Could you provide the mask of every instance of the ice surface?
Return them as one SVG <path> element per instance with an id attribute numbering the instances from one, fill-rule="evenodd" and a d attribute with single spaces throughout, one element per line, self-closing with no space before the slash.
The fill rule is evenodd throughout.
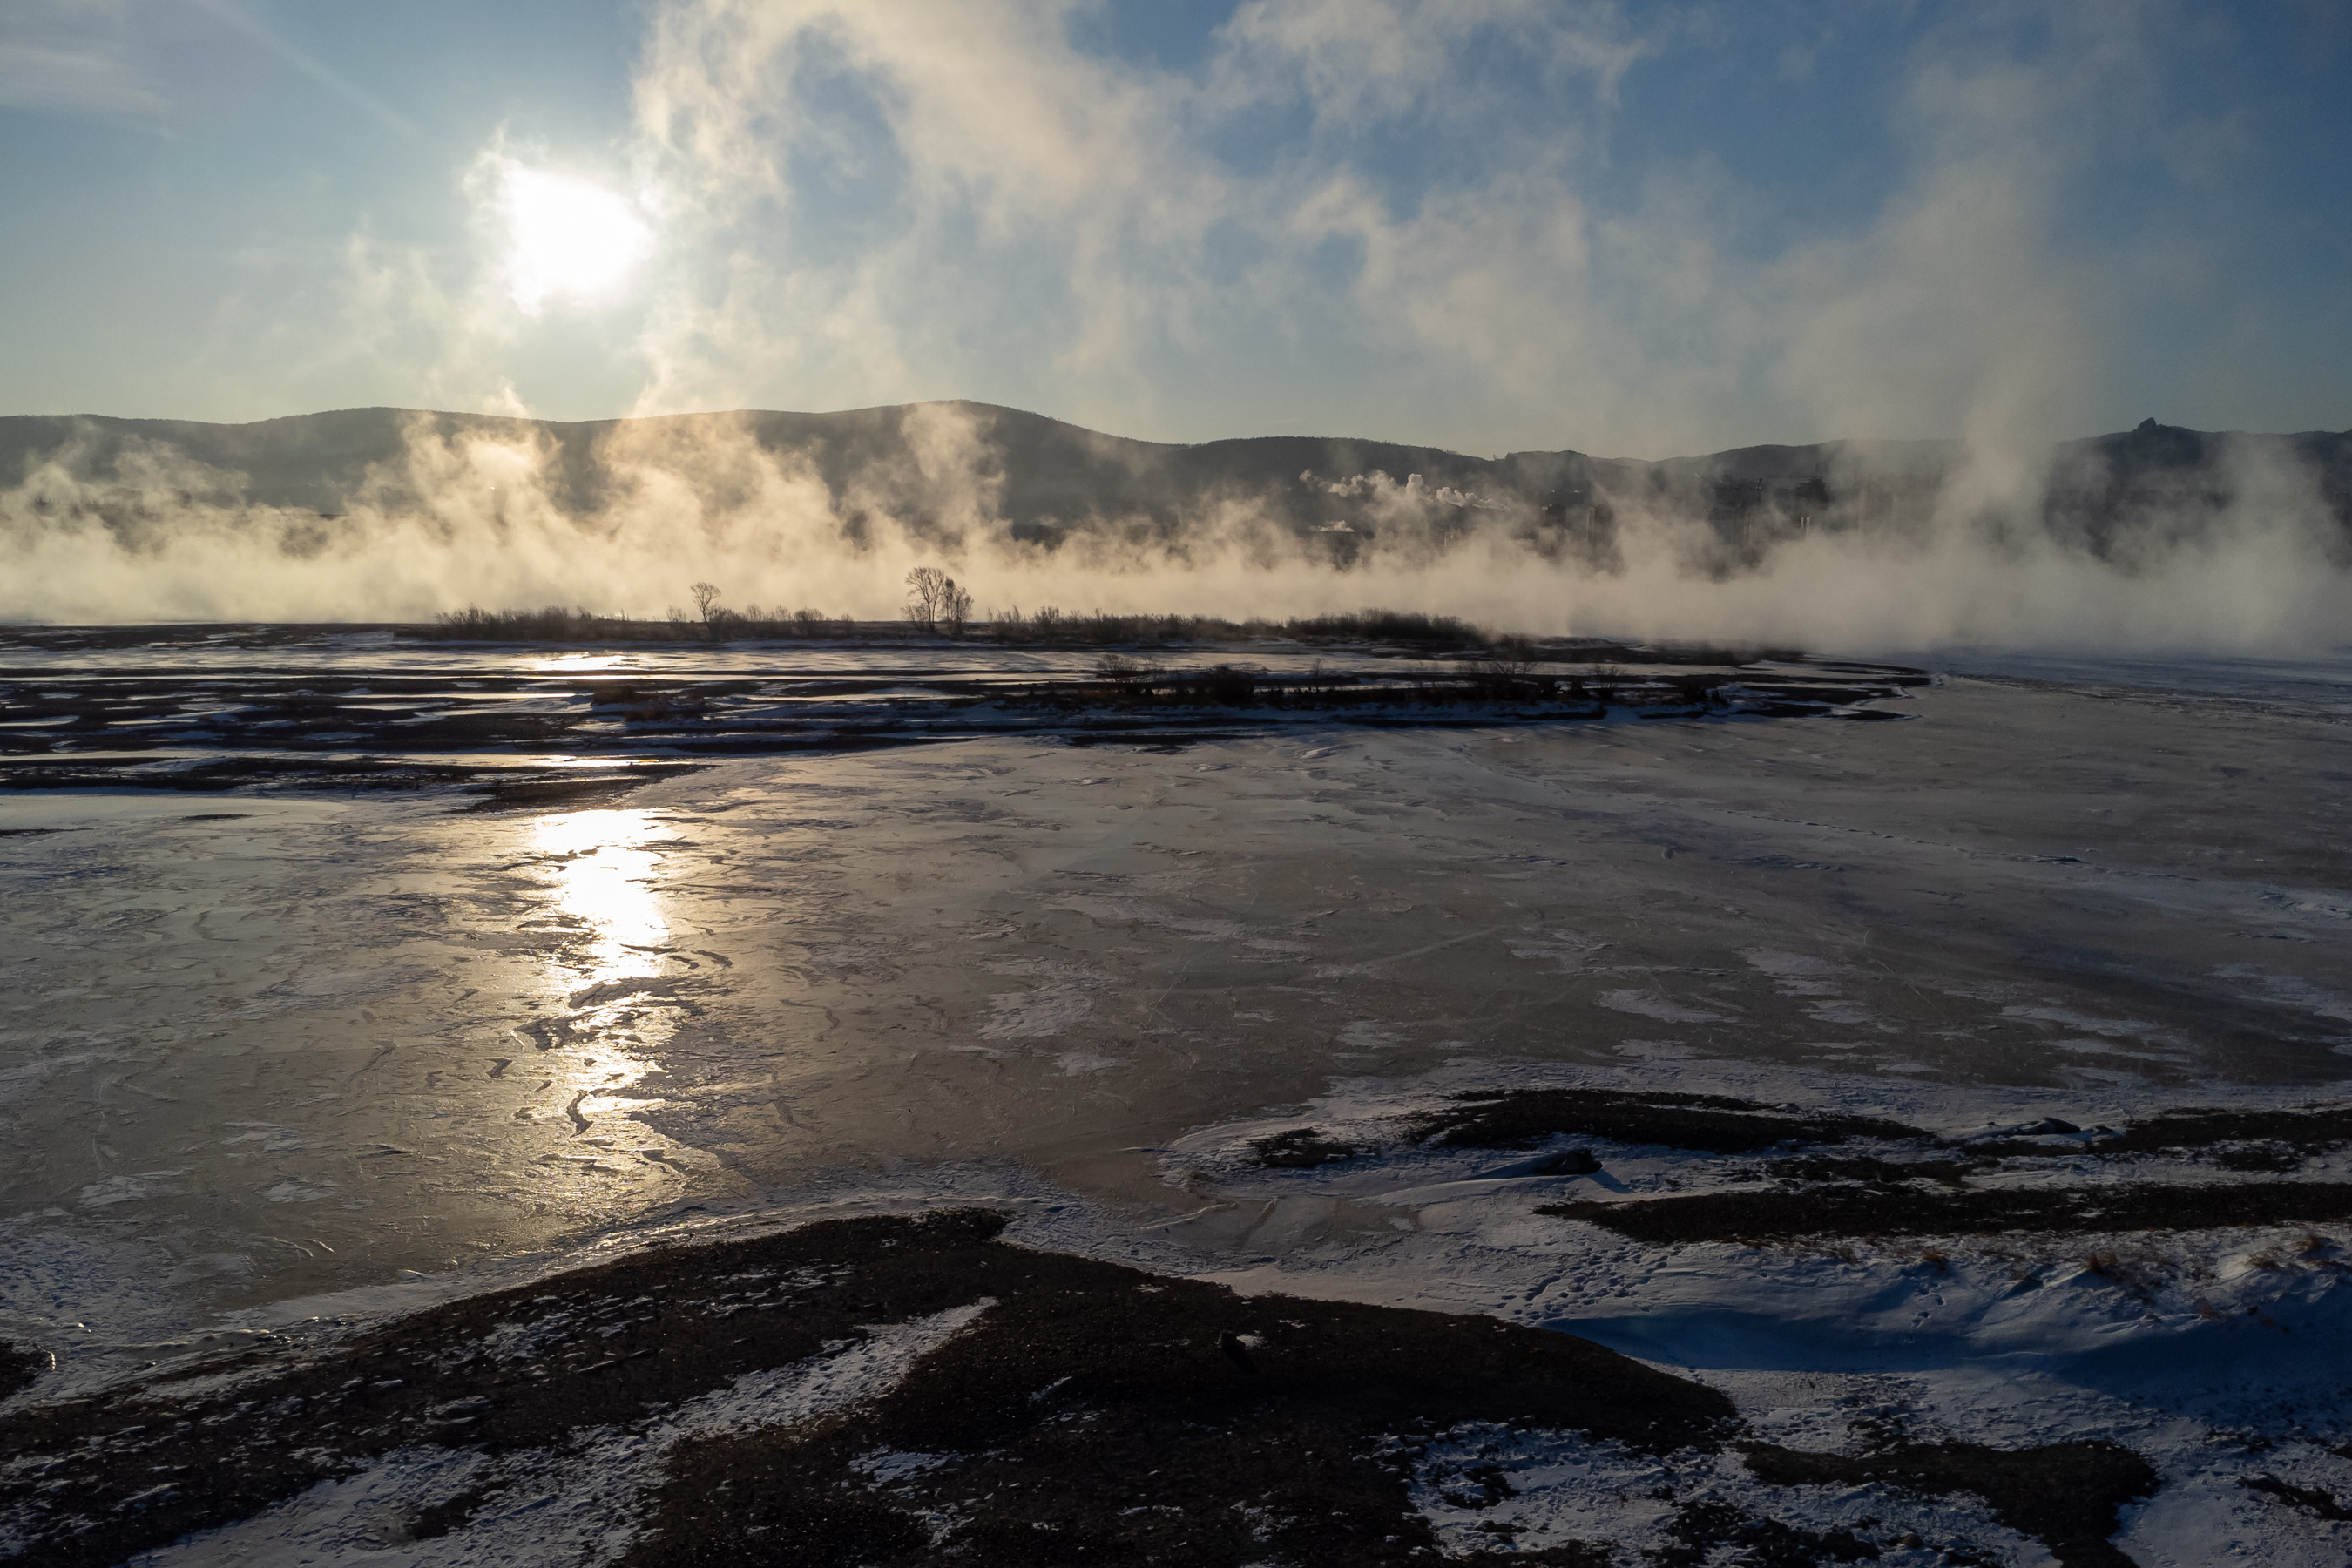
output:
<path id="1" fill-rule="evenodd" d="M 0 836 L 0 1334 L 59 1356 L 47 1394 L 240 1343 L 278 1343 L 674 1230 L 990 1198 L 1013 1208 L 1018 1239 L 1267 1289 L 1494 1314 L 1581 1334 L 1723 1386 L 1773 1442 L 1838 1446 L 1864 1406 L 1927 1432 L 2007 1446 L 2104 1435 L 2148 1455 L 2167 1479 L 2117 1540 L 2137 1562 L 2341 1562 L 2347 1531 L 2240 1483 L 2261 1474 L 2352 1500 L 2345 1363 L 2347 1231 L 2084 1235 L 1653 1247 L 1534 1210 L 1560 1197 L 1706 1192 L 1730 1177 L 1726 1160 L 1661 1148 L 1603 1148 L 1597 1177 L 1507 1173 L 1515 1156 L 1403 1143 L 1391 1119 L 1467 1091 L 1544 1084 L 1633 1085 L 1895 1119 L 1957 1139 L 2045 1117 L 2121 1128 L 2172 1106 L 2287 1107 L 2345 1097 L 2352 1076 L 2352 853 L 2341 828 L 2348 753 L 2337 668 L 2198 670 L 2011 661 L 1917 693 L 1918 723 L 1628 721 L 1573 727 L 1240 734 L 1171 752 L 986 737 L 948 749 L 731 761 L 593 809 L 478 813 L 442 795 L 6 793 Z M 341 1484 L 183 1555 L 193 1563 L 355 1551 L 385 1504 L 458 1485 L 446 1456 L 420 1455 Z M 1630 1542 L 1647 1526 L 1621 1460 L 1467 1432 L 1427 1464 L 1507 1449 L 1528 1548 L 1595 1509 Z M 2155 1152 L 2102 1166 L 2061 1146 L 1984 1183 L 2253 1179 Z M 1252 1142 L 1310 1125 L 1366 1152 L 1316 1169 L 1264 1169 Z M 1996 1529 L 1948 1499 L 1904 1516 L 1921 1538 Z M 1822 1498 L 1808 1528 L 1897 1508 L 1889 1499 Z M 2304 1160 L 2292 1180 L 2352 1180 L 2341 1151 Z M 1436 1500 L 1449 1541 L 1469 1542 L 1482 1513 Z"/>

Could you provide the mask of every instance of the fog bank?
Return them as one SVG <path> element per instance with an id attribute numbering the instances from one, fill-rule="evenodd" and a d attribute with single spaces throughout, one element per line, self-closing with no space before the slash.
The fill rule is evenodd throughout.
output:
<path id="1" fill-rule="evenodd" d="M 708 580 L 730 605 L 880 619 L 899 614 L 910 569 L 941 565 L 973 592 L 979 615 L 1041 608 L 1281 617 L 1381 605 L 1463 616 L 1501 631 L 1792 642 L 1811 647 L 1976 645 L 2291 651 L 2335 641 L 2352 605 L 2352 437 L 2210 435 L 2161 426 L 2035 449 L 1954 441 L 1758 447 L 1657 463 L 1537 451 L 1488 459 L 1388 443 L 1290 437 L 1177 446 L 1130 441 L 982 404 L 923 404 L 835 415 L 693 416 L 566 424 L 368 409 L 234 426 L 94 419 L 0 420 L 0 617 L 57 624 L 172 620 L 421 620 L 457 608 L 577 605 L 607 614 L 663 616 Z"/>

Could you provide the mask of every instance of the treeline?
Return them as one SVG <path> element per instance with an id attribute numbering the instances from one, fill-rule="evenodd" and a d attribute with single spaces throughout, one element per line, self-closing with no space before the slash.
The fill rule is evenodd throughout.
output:
<path id="1" fill-rule="evenodd" d="M 741 611 L 716 606 L 698 619 L 677 612 L 664 619 L 606 616 L 584 608 L 555 605 L 535 609 L 486 610 L 476 607 L 441 614 L 431 626 L 421 628 L 421 636 L 444 640 L 555 642 L 660 641 L 714 641 L 741 638 L 841 638 L 856 635 L 857 623 L 811 609 L 766 611 L 755 605 Z"/>
<path id="2" fill-rule="evenodd" d="M 725 607 L 698 593 L 699 614 L 677 611 L 661 619 L 605 616 L 580 607 L 494 610 L 474 607 L 443 614 L 420 635 L 441 640 L 552 642 L 782 640 L 785 639 L 930 640 L 952 638 L 1008 644 L 1109 647 L 1249 642 L 1280 637 L 1319 643 L 1356 641 L 1401 644 L 1435 651 L 1485 647 L 1488 639 L 1477 627 L 1456 617 L 1380 609 L 1303 618 L 1233 620 L 1206 616 L 1068 612 L 1050 605 L 1024 615 L 1018 607 L 996 612 L 984 622 L 948 621 L 860 622 L 807 608 L 792 611 Z"/>
<path id="3" fill-rule="evenodd" d="M 1016 608 L 994 615 L 980 634 L 1002 642 L 1104 647 L 1246 642 L 1283 637 L 1307 642 L 1364 641 L 1406 644 L 1426 648 L 1454 649 L 1484 646 L 1486 638 L 1478 627 L 1454 617 L 1375 609 L 1352 614 L 1306 618 L 1232 620 L 1204 616 L 1068 613 L 1049 605 L 1025 616 Z"/>

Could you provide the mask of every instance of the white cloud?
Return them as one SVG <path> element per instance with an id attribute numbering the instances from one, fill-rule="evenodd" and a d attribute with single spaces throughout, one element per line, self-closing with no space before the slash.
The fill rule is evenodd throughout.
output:
<path id="1" fill-rule="evenodd" d="M 1965 435 L 1987 448 L 1987 494 L 2013 494 L 2035 442 L 2094 429 L 2126 373 L 2118 339 L 2135 315 L 2211 293 L 2214 269 L 2171 241 L 2092 232 L 2074 217 L 2124 156 L 2190 143 L 2226 162 L 2229 137 L 2168 121 L 2153 61 L 2172 14 L 2127 1 L 1986 8 L 1908 30 L 1872 158 L 1883 195 L 1829 203 L 1804 226 L 1707 153 L 1617 153 L 1630 72 L 1708 67 L 1738 44 L 1717 12 L 1529 0 L 1250 0 L 1196 66 L 1177 71 L 1093 53 L 1072 39 L 1080 0 L 663 0 L 651 14 L 634 79 L 634 142 L 597 180 L 659 203 L 661 246 L 607 318 L 609 387 L 643 365 L 630 410 L 856 406 L 960 396 L 1030 407 L 1118 432 L 1193 439 L 1281 427 L 1392 437 L 1486 451 L 1537 447 L 1656 457 L 1742 444 L 1855 436 Z M 402 262 L 415 299 L 364 310 L 375 360 L 439 321 L 440 348 L 412 354 L 416 384 L 464 406 L 510 399 L 516 327 L 497 310 L 502 237 L 488 224 L 470 280 L 441 259 Z M 557 163 L 499 137 L 477 160 L 469 189 L 487 212 L 489 168 Z"/>
<path id="2" fill-rule="evenodd" d="M 1668 12 L 1638 29 L 1617 7 L 1509 0 L 1255 0 L 1238 10 L 1201 69 L 1175 74 L 1091 56 L 1069 41 L 1070 4 L 834 5 L 819 0 L 670 0 L 655 16 L 635 86 L 644 172 L 671 191 L 700 264 L 673 273 L 644 348 L 657 371 L 639 406 L 835 405 L 961 395 L 1019 403 L 1131 431 L 1202 422 L 1199 386 L 1319 374 L 1326 426 L 1374 412 L 1382 432 L 1475 447 L 1559 445 L 1654 455 L 1738 440 L 1876 433 L 2046 434 L 2082 419 L 2103 372 L 2096 329 L 2112 296 L 2090 258 L 2057 247 L 2053 217 L 2117 142 L 2151 121 L 2136 5 L 2053 12 L 2063 45 L 2024 64 L 2007 22 L 1958 25 L 1925 37 L 1892 126 L 1903 175 L 1874 217 L 1764 252 L 1748 198 L 1704 162 L 1658 163 L 1630 201 L 1603 176 L 1624 74 L 1672 48 L 1720 47 Z M 1410 139 L 1425 166 L 1403 177 L 1366 149 Z"/>

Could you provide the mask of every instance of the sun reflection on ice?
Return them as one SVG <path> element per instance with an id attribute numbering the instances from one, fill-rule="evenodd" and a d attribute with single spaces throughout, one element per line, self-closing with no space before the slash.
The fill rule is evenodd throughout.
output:
<path id="1" fill-rule="evenodd" d="M 565 813 L 535 820 L 529 834 L 552 895 L 554 923 L 571 934 L 547 952 L 544 982 L 552 1016 L 535 1027 L 546 1084 L 530 1121 L 571 1125 L 565 1151 L 542 1156 L 541 1164 L 560 1173 L 562 1196 L 594 1206 L 612 1176 L 682 1173 L 676 1144 L 627 1118 L 662 1102 L 630 1093 L 647 1077 L 661 1070 L 660 1050 L 673 1033 L 680 1004 L 668 994 L 675 974 L 660 845 L 677 835 L 657 814 L 646 810 L 608 809 Z"/>
<path id="2" fill-rule="evenodd" d="M 644 661 L 632 654 L 568 653 L 524 660 L 525 667 L 536 673 L 548 674 L 593 673 L 614 670 L 633 670 L 644 668 Z"/>
<path id="3" fill-rule="evenodd" d="M 651 811 L 614 809 L 578 812 L 539 819 L 533 829 L 535 843 L 543 855 L 560 858 L 554 874 L 560 910 L 593 933 L 590 940 L 559 957 L 553 980 L 568 992 L 662 973 L 669 927 L 656 886 L 663 857 L 650 847 L 676 835 Z"/>

